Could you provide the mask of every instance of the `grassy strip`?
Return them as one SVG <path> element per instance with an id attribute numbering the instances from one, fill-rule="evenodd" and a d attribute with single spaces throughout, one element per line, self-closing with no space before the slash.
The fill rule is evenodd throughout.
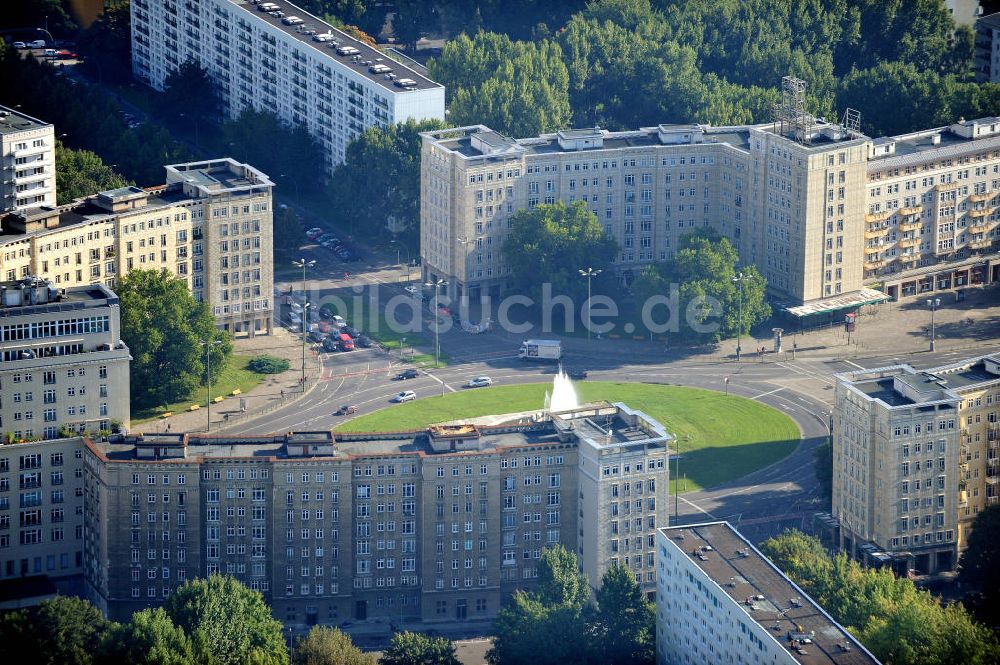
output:
<path id="1" fill-rule="evenodd" d="M 262 382 L 268 375 L 255 373 L 247 368 L 248 363 L 257 355 L 232 355 L 223 369 L 217 372 L 213 367 L 212 376 L 212 397 L 229 395 L 238 388 L 244 394 Z M 206 386 L 202 385 L 197 387 L 194 391 L 183 400 L 161 407 L 155 407 L 134 411 L 131 422 L 135 424 L 159 418 L 164 412 L 179 413 L 185 411 L 193 404 L 199 404 L 203 409 L 206 405 Z"/>

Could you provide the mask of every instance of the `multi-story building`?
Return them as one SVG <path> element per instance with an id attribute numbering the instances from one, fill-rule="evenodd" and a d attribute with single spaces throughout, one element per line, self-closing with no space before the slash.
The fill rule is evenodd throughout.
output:
<path id="1" fill-rule="evenodd" d="M 676 250 L 681 235 L 709 226 L 731 240 L 745 263 L 757 265 L 775 296 L 786 303 L 813 305 L 809 310 L 789 309 L 794 315 L 858 305 L 887 297 L 898 297 L 1000 280 L 1000 259 L 997 255 L 1000 179 L 1000 118 L 984 118 L 908 135 L 872 140 L 856 131 L 818 119 L 801 118 L 765 125 L 715 128 L 697 125 L 664 125 L 632 131 L 574 130 L 515 141 L 480 125 L 423 134 L 421 172 L 421 252 L 425 279 L 447 278 L 451 297 L 501 291 L 509 273 L 501 248 L 517 211 L 556 201 L 583 201 L 622 248 L 613 265 L 624 283 L 629 283 L 645 264 L 666 259 Z"/>
<path id="2" fill-rule="evenodd" d="M 1000 81 L 1000 13 L 994 13 L 982 17 L 975 21 L 975 41 L 974 60 L 975 78 L 977 82 L 995 82 Z"/>
<path id="3" fill-rule="evenodd" d="M 245 109 L 275 113 L 283 122 L 304 127 L 317 139 L 326 157 L 328 171 L 343 161 L 347 144 L 369 127 L 390 125 L 409 120 L 444 119 L 445 88 L 417 72 L 417 68 L 392 59 L 374 47 L 351 36 L 289 2 L 256 3 L 245 0 L 206 0 L 182 2 L 174 0 L 137 0 L 131 4 L 133 76 L 161 91 L 169 75 L 189 59 L 203 66 L 215 82 L 226 117 L 237 118 Z"/>
<path id="4" fill-rule="evenodd" d="M 0 447 L 0 581 L 13 580 L 29 576 L 44 575 L 54 582 L 58 590 L 65 594 L 84 594 L 84 514 L 83 505 L 84 483 L 83 440 L 77 437 L 52 441 L 24 443 Z"/>
<path id="5" fill-rule="evenodd" d="M 854 665 L 876 665 L 879 661 L 851 634 L 727 522 L 714 522 L 661 529 L 657 532 L 656 656 L 658 665 L 755 665 L 766 662 L 780 665 L 821 664 Z"/>
<path id="6" fill-rule="evenodd" d="M 3 361 L 0 371 L 0 426 L 12 440 L 52 439 L 68 430 L 74 433 L 107 431 L 129 426 L 129 350 L 120 338 L 119 298 L 102 284 L 58 289 L 51 284 L 32 276 L 16 282 L 0 282 L 0 351 Z"/>
<path id="7" fill-rule="evenodd" d="M 165 269 L 187 282 L 197 300 L 209 303 L 219 325 L 237 335 L 267 334 L 271 327 L 273 278 L 272 182 L 259 170 L 229 158 L 165 166 L 166 185 L 150 188 L 126 187 L 105 192 L 62 206 L 42 206 L 25 209 L 6 216 L 0 236 L 0 275 L 12 280 L 31 275 L 52 281 L 59 288 L 103 283 L 113 288 L 118 277 L 133 269 Z"/>
<path id="8" fill-rule="evenodd" d="M 890 564 L 903 573 L 913 568 L 922 574 L 955 569 L 976 515 L 983 507 L 1000 502 L 997 486 L 1000 476 L 998 412 L 1000 408 L 1000 358 L 987 356 L 920 372 L 905 364 L 838 375 L 833 423 L 833 512 L 839 545 L 852 554 L 875 564 Z"/>
<path id="9" fill-rule="evenodd" d="M 394 434 L 294 433 L 272 437 L 208 437 L 179 434 L 140 435 L 113 442 L 87 441 L 87 576 L 93 598 L 113 616 L 120 617 L 162 600 L 178 582 L 217 572 L 233 575 L 264 594 L 277 618 L 296 625 L 376 619 L 388 622 L 491 619 L 511 592 L 534 585 L 541 549 L 559 543 L 575 551 L 592 585 L 599 586 L 602 575 L 614 561 L 628 565 L 649 594 L 655 590 L 655 528 L 666 524 L 669 437 L 654 420 L 621 404 L 596 404 L 550 416 L 491 418 L 493 425 L 456 424 Z"/>
<path id="10" fill-rule="evenodd" d="M 41 205 L 56 205 L 55 152 L 54 126 L 4 106 L 0 106 L 0 159 L 2 163 L 2 177 L 0 181 L 0 213 Z"/>

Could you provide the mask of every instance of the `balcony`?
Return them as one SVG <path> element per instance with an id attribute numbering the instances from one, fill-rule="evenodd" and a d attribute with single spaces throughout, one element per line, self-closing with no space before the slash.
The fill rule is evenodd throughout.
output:
<path id="1" fill-rule="evenodd" d="M 976 250 L 987 249 L 992 245 L 992 239 L 988 238 L 982 239 L 969 241 L 966 245 L 968 249 Z"/>
<path id="2" fill-rule="evenodd" d="M 884 211 L 880 212 L 870 213 L 865 215 L 865 222 L 876 222 L 883 221 L 887 219 L 891 216 L 892 211 Z"/>
<path id="3" fill-rule="evenodd" d="M 973 194 L 968 197 L 968 200 L 973 203 L 977 203 L 987 201 L 993 197 L 993 193 L 983 193 L 981 194 Z"/>
<path id="4" fill-rule="evenodd" d="M 878 228 L 867 228 L 864 232 L 864 239 L 872 239 L 877 238 L 882 236 L 885 230 L 880 227 Z"/>
<path id="5" fill-rule="evenodd" d="M 968 232 L 972 234 L 978 234 L 985 233 L 989 231 L 991 227 L 991 223 L 987 221 L 981 221 L 967 227 Z"/>
<path id="6" fill-rule="evenodd" d="M 898 224 L 899 231 L 904 233 L 908 232 L 912 232 L 917 230 L 921 228 L 922 224 L 919 220 L 907 220 Z"/>
<path id="7" fill-rule="evenodd" d="M 994 475 L 987 475 L 985 479 L 987 484 L 996 485 L 1000 480 L 1000 476 Z"/>
<path id="8" fill-rule="evenodd" d="M 980 218 L 985 216 L 989 214 L 992 209 L 983 207 L 974 209 L 968 211 L 968 216 L 974 218 Z"/>
<path id="9" fill-rule="evenodd" d="M 877 256 L 881 253 L 882 249 L 879 247 L 866 247 L 864 251 L 866 256 L 866 257 L 873 256 Z M 872 259 L 875 260 L 877 259 Z"/>
<path id="10" fill-rule="evenodd" d="M 904 249 L 909 248 L 918 247 L 921 243 L 921 238 L 910 237 L 908 238 L 903 238 L 899 240 L 899 246 Z"/>
<path id="11" fill-rule="evenodd" d="M 886 262 L 883 260 L 875 260 L 873 261 L 865 261 L 863 265 L 865 270 L 867 271 L 880 269 L 885 266 Z"/>
<path id="12" fill-rule="evenodd" d="M 918 204 L 918 205 L 910 207 L 899 209 L 898 214 L 905 217 L 908 216 L 917 215 L 921 213 L 923 209 L 923 206 Z"/>

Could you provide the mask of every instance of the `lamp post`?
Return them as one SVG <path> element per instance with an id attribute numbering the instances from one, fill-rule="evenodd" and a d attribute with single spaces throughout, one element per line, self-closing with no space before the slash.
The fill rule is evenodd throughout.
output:
<path id="1" fill-rule="evenodd" d="M 207 431 L 211 432 L 211 405 L 212 401 L 211 392 L 211 366 L 210 362 L 211 354 L 211 347 L 222 344 L 221 340 L 206 340 L 199 342 L 201 346 L 205 347 L 206 357 L 207 391 L 207 398 L 206 402 L 207 410 Z"/>
<path id="2" fill-rule="evenodd" d="M 302 269 L 302 281 L 303 301 L 307 301 L 306 282 L 306 272 L 307 268 L 312 268 L 316 265 L 316 260 L 308 260 L 303 257 L 298 260 L 292 260 L 292 266 Z"/>
<path id="3" fill-rule="evenodd" d="M 579 274 L 587 278 L 588 289 L 587 310 L 587 324 L 588 342 L 591 338 L 591 329 L 590 325 L 591 307 L 591 290 L 592 278 L 601 274 L 602 270 L 589 267 L 585 270 L 582 269 L 578 270 Z"/>
<path id="4" fill-rule="evenodd" d="M 304 392 L 305 378 L 306 345 L 307 339 L 308 314 L 312 304 L 308 302 L 303 303 L 302 318 L 302 362 L 300 383 Z"/>
<path id="5" fill-rule="evenodd" d="M 929 348 L 930 352 L 934 352 L 936 343 L 935 313 L 941 303 L 940 298 L 934 298 L 932 299 L 928 299 L 926 302 L 931 312 L 931 329 L 930 344 Z"/>
<path id="6" fill-rule="evenodd" d="M 737 336 L 736 359 L 740 362 L 741 356 L 741 340 L 743 321 L 743 282 L 749 278 L 741 272 L 731 279 L 738 284 L 739 292 L 739 312 Z"/>
<path id="7" fill-rule="evenodd" d="M 434 288 L 434 305 L 433 309 L 435 328 L 435 369 L 439 363 L 439 354 L 440 350 L 439 339 L 439 329 L 440 329 L 438 308 L 439 300 L 439 287 L 448 285 L 448 281 L 441 278 L 435 280 L 426 282 L 425 285 Z"/>

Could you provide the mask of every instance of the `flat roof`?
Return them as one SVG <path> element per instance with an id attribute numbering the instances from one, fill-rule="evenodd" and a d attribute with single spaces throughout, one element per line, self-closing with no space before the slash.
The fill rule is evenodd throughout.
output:
<path id="1" fill-rule="evenodd" d="M 5 106 L 0 105 L 0 135 L 6 135 L 29 130 L 49 126 L 53 126 L 51 124 L 27 115 L 16 110 Z"/>
<path id="2" fill-rule="evenodd" d="M 980 17 L 976 22 L 977 26 L 981 25 L 995 29 L 1000 29 L 1000 12 Z"/>
<path id="3" fill-rule="evenodd" d="M 888 300 L 889 296 L 882 292 L 875 289 L 864 288 L 860 290 L 840 295 L 832 298 L 828 298 L 793 307 L 785 308 L 788 313 L 798 318 L 820 314 L 833 312 Z"/>
<path id="4" fill-rule="evenodd" d="M 301 43 L 309 46 L 328 59 L 333 60 L 394 93 L 401 94 L 411 90 L 423 90 L 443 87 L 442 85 L 429 79 L 408 66 L 390 58 L 379 50 L 351 36 L 301 8 L 285 0 L 267 0 L 275 4 L 284 14 L 283 18 L 274 17 L 265 12 L 258 11 L 258 6 L 246 0 L 229 0 L 233 5 L 242 9 L 252 16 L 273 26 Z M 323 43 L 314 41 L 311 35 L 304 35 L 299 29 L 315 29 L 318 34 L 332 33 L 339 46 L 351 46 L 358 50 L 359 61 L 353 60 L 353 55 L 339 56 L 332 41 Z M 371 73 L 368 68 L 375 64 L 383 64 L 392 68 L 397 80 L 401 78 L 407 78 L 414 81 L 415 85 L 409 88 L 396 87 L 393 80 L 385 79 L 385 73 Z M 296 16 L 303 19 L 304 23 L 296 26 L 285 25 L 281 19 Z"/>
<path id="5" fill-rule="evenodd" d="M 795 660 L 806 665 L 872 665 L 880 662 L 842 626 L 726 521 L 659 529 L 666 538 L 725 592 L 736 604 L 780 643 L 788 644 L 788 635 L 801 632 L 809 635 L 811 643 L 801 645 L 801 651 L 789 651 Z"/>
<path id="6" fill-rule="evenodd" d="M 902 406 L 915 403 L 914 401 L 895 390 L 894 385 L 894 376 L 881 379 L 860 382 L 852 384 L 856 388 L 871 398 L 880 400 L 890 406 Z"/>

